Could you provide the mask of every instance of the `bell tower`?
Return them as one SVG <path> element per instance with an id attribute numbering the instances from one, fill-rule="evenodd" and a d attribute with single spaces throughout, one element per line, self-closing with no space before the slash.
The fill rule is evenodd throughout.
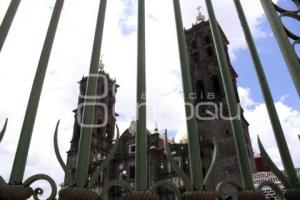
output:
<path id="1" fill-rule="evenodd" d="M 96 100 L 93 129 L 91 151 L 91 155 L 90 160 L 91 164 L 95 163 L 100 162 L 105 159 L 109 152 L 113 144 L 115 125 L 116 119 L 114 118 L 118 115 L 115 112 L 115 95 L 119 86 L 116 83 L 116 81 L 111 79 L 108 73 L 104 72 L 104 64 L 100 61 L 98 74 L 91 75 L 91 78 L 95 78 L 98 80 L 97 87 L 97 96 L 89 98 L 95 98 Z M 79 82 L 80 95 L 79 96 L 77 109 L 74 110 L 74 126 L 70 149 L 67 153 L 67 167 L 71 169 L 72 175 L 74 175 L 76 170 L 77 155 L 79 147 L 79 142 L 82 124 L 82 117 L 84 102 L 86 88 L 87 82 L 88 77 L 83 77 Z"/>
<path id="2" fill-rule="evenodd" d="M 220 152 L 216 169 L 214 172 L 214 180 L 209 184 L 207 189 L 214 189 L 218 183 L 223 180 L 233 180 L 240 181 L 240 175 L 238 161 L 236 153 L 234 140 L 229 117 L 225 94 L 219 69 L 217 57 L 214 48 L 212 36 L 209 23 L 201 13 L 199 6 L 196 19 L 196 23 L 192 25 L 192 28 L 185 30 L 186 41 L 189 54 L 191 76 L 194 95 L 194 102 L 196 110 L 197 124 L 201 149 L 201 156 L 203 163 L 203 174 L 207 171 L 212 158 L 213 148 L 213 139 L 216 139 L 220 148 Z M 240 107 L 240 112 L 239 116 L 242 124 L 247 146 L 249 161 L 254 172 L 255 168 L 253 154 L 248 128 L 249 124 L 244 117 L 242 108 Z M 232 80 L 234 87 L 236 101 L 240 102 L 238 94 L 236 80 L 238 76 L 231 64 L 228 53 L 228 46 L 229 42 L 221 28 L 220 29 L 223 40 L 224 47 L 226 51 L 228 63 L 229 63 Z"/>

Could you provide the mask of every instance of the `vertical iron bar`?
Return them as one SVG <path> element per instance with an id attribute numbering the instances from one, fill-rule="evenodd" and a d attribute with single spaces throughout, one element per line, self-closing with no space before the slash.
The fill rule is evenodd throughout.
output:
<path id="1" fill-rule="evenodd" d="M 228 62 L 225 54 L 224 45 L 222 41 L 218 24 L 214 13 L 213 6 L 211 0 L 206 0 L 206 4 L 210 21 L 210 25 L 212 33 L 214 44 L 216 51 L 220 70 L 225 92 L 231 119 L 231 124 L 233 131 L 235 143 L 241 174 L 243 189 L 248 190 L 254 190 L 254 186 L 253 184 L 251 171 L 247 154 L 247 149 L 245 144 L 245 140 L 241 123 L 240 119 L 233 118 L 233 116 L 237 116 L 237 107 L 238 105 L 236 101 L 233 87 L 232 80 L 229 70 Z"/>
<path id="2" fill-rule="evenodd" d="M 281 51 L 283 55 L 289 71 L 299 96 L 300 98 L 300 62 L 295 51 L 294 50 L 289 40 L 285 30 L 281 21 L 277 14 L 273 4 L 270 0 L 261 0 L 261 3 L 265 12 L 272 29 L 275 37 L 279 45 Z M 296 6 L 299 7 L 299 4 Z"/>
<path id="3" fill-rule="evenodd" d="M 11 2 L 5 15 L 0 27 L 0 53 L 2 49 L 2 48 L 7 36 L 12 23 L 18 8 L 21 0 L 11 0 Z"/>
<path id="4" fill-rule="evenodd" d="M 147 142 L 146 119 L 146 72 L 145 59 L 146 61 L 145 54 L 145 0 L 138 0 L 138 39 L 137 43 L 138 47 L 137 52 L 137 120 L 136 143 L 136 166 L 135 187 L 137 191 L 147 191 L 148 187 L 147 182 Z"/>
<path id="5" fill-rule="evenodd" d="M 35 76 L 30 95 L 25 115 L 18 145 L 13 165 L 9 183 L 12 184 L 21 184 L 23 178 L 30 145 L 32 134 L 33 129 L 38 107 L 39 102 L 47 68 L 54 40 L 57 28 L 64 2 L 64 0 L 57 0 L 55 5 L 49 26 L 44 44 L 39 62 Z"/>
<path id="6" fill-rule="evenodd" d="M 177 33 L 179 48 L 180 59 L 182 80 L 184 92 L 185 108 L 186 116 L 190 118 L 187 120 L 187 124 L 189 147 L 189 158 L 191 163 L 190 168 L 192 183 L 194 189 L 198 191 L 202 190 L 203 176 L 202 172 L 202 168 L 200 154 L 200 148 L 197 127 L 194 110 L 193 101 L 190 97 L 190 94 L 192 94 L 192 84 L 190 75 L 188 55 L 183 26 L 182 20 L 181 11 L 179 0 L 173 0 L 175 17 L 176 23 Z"/>
<path id="7" fill-rule="evenodd" d="M 296 172 L 290 154 L 281 124 L 275 107 L 273 98 L 266 78 L 265 73 L 256 48 L 248 23 L 241 4 L 239 0 L 234 0 L 235 5 L 237 10 L 241 25 L 243 29 L 245 36 L 254 64 L 256 72 L 265 101 L 269 116 L 272 126 L 278 147 L 284 167 L 291 183 L 294 187 L 298 185 L 298 181 Z"/>
<path id="8" fill-rule="evenodd" d="M 91 58 L 89 76 L 87 82 L 87 86 L 84 103 L 83 110 L 82 123 L 79 146 L 79 151 L 78 153 L 75 182 L 76 186 L 81 187 L 85 187 L 88 179 L 89 166 L 90 162 L 90 150 L 91 146 L 92 134 L 93 129 L 92 124 L 94 124 L 94 114 L 96 99 L 97 79 L 95 76 L 98 72 L 98 67 L 100 59 L 101 50 L 103 34 L 105 15 L 107 0 L 101 0 L 99 9 L 94 39 L 93 49 Z"/>
<path id="9" fill-rule="evenodd" d="M 299 10 L 300 8 L 300 1 L 298 0 L 292 0 L 296 5 Z"/>

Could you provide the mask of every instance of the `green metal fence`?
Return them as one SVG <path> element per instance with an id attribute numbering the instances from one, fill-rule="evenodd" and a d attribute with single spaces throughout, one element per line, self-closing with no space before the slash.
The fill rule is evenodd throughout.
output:
<path id="1" fill-rule="evenodd" d="M 190 177 L 177 165 L 171 153 L 167 138 L 167 130 L 165 134 L 165 148 L 168 160 L 172 168 L 183 182 L 187 190 L 183 196 L 174 183 L 166 180 L 160 181 L 149 188 L 147 177 L 147 143 L 146 120 L 146 69 L 145 16 L 145 0 L 138 0 L 137 75 L 137 107 L 136 160 L 136 167 L 135 188 L 123 180 L 116 180 L 105 183 L 100 197 L 91 190 L 101 171 L 107 167 L 113 158 L 118 145 L 119 131 L 117 126 L 117 139 L 110 153 L 105 160 L 89 178 L 90 151 L 92 135 L 92 127 L 82 125 L 75 177 L 74 179 L 59 153 L 57 138 L 59 122 L 56 127 L 54 137 L 54 150 L 60 164 L 65 173 L 67 185 L 59 191 L 58 198 L 62 200 L 80 199 L 88 200 L 107 199 L 109 189 L 115 186 L 120 186 L 130 191 L 123 199 L 161 199 L 156 192 L 158 187 L 163 186 L 173 191 L 177 199 L 224 199 L 223 191 L 224 187 L 229 186 L 237 189 L 237 199 L 266 199 L 261 190 L 264 186 L 270 186 L 277 194 L 278 198 L 291 200 L 300 199 L 300 181 L 297 176 L 280 121 L 275 107 L 274 102 L 266 77 L 263 66 L 261 62 L 241 4 L 239 0 L 233 0 L 235 5 L 248 46 L 266 105 L 286 175 L 279 170 L 269 156 L 258 137 L 259 146 L 262 156 L 269 167 L 287 189 L 285 193 L 276 185 L 271 182 L 263 182 L 258 188 L 254 188 L 241 121 L 233 117 L 237 114 L 237 105 L 226 56 L 218 25 L 211 0 L 205 0 L 209 17 L 210 26 L 229 111 L 234 138 L 241 176 L 241 184 L 226 180 L 219 183 L 215 191 L 206 191 L 205 186 L 212 176 L 218 157 L 219 146 L 214 141 L 214 150 L 211 164 L 206 175 L 202 174 L 202 168 L 200 154 L 200 148 L 196 121 L 195 117 L 187 118 L 188 139 L 190 166 Z M 49 199 L 57 199 L 57 187 L 52 178 L 44 174 L 35 175 L 23 181 L 24 173 L 37 110 L 50 55 L 64 0 L 57 0 L 55 5 L 42 51 L 30 95 L 9 182 L 0 177 L 0 199 L 7 200 L 24 200 L 30 198 L 39 199 L 39 195 L 44 191 L 40 188 L 34 189 L 30 185 L 39 179 L 48 181 L 52 189 Z M 299 36 L 287 29 L 281 21 L 281 17 L 292 17 L 300 22 L 300 2 L 296 0 L 291 1 L 297 6 L 297 10 L 291 11 L 279 7 L 270 0 L 260 0 L 283 55 L 297 91 L 300 96 L 300 65 L 299 58 L 295 50 L 295 46 L 300 44 Z M 189 97 L 192 91 L 189 63 L 179 0 L 173 0 L 178 41 L 184 97 L 185 102 L 193 104 L 193 100 Z M 91 75 L 98 73 L 98 63 L 100 58 L 107 0 L 101 0 L 99 9 L 89 73 Z M 91 97 L 96 96 L 97 79 L 89 75 L 85 95 L 82 120 L 84 124 L 93 124 L 96 99 Z M 12 0 L 0 28 L 0 53 L 2 48 L 20 3 L 20 0 Z M 0 133 L 0 143 L 4 135 L 7 125 L 7 119 Z M 191 116 L 192 108 L 185 106 L 186 116 Z"/>

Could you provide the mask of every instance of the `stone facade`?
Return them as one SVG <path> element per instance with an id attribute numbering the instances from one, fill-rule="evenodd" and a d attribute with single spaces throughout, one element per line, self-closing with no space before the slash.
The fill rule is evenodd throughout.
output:
<path id="1" fill-rule="evenodd" d="M 190 70 L 193 88 L 195 95 L 196 112 L 198 112 L 197 123 L 201 147 L 203 164 L 203 172 L 205 173 L 209 166 L 211 160 L 213 149 L 213 145 L 208 145 L 213 143 L 213 138 L 218 141 L 220 148 L 220 153 L 219 158 L 214 176 L 214 180 L 209 184 L 208 189 L 213 189 L 220 181 L 229 179 L 239 181 L 239 173 L 238 161 L 235 149 L 235 145 L 230 122 L 228 119 L 228 111 L 225 94 L 223 87 L 217 59 L 213 44 L 209 23 L 208 21 L 205 21 L 192 26 L 194 27 L 185 31 L 186 35 L 186 39 L 190 60 Z M 248 152 L 248 157 L 250 161 L 253 172 L 255 171 L 255 166 L 252 147 L 248 129 L 249 124 L 243 116 L 243 110 L 241 109 L 241 119 Z M 237 89 L 237 84 L 236 82 L 237 74 L 232 66 L 229 58 L 227 45 L 230 43 L 221 29 L 224 46 L 226 51 L 237 102 L 240 102 Z"/>
<path id="2" fill-rule="evenodd" d="M 114 109 L 115 103 L 115 95 L 117 91 L 118 86 L 115 81 L 110 78 L 108 74 L 103 71 L 99 71 L 98 75 L 93 78 L 98 78 L 97 97 L 94 118 L 94 123 L 98 126 L 93 131 L 91 150 L 91 162 L 104 159 L 108 155 L 109 151 L 113 144 L 112 144 L 115 133 L 115 123 L 117 114 L 116 114 Z M 82 119 L 84 97 L 86 89 L 87 81 L 87 77 L 83 77 L 81 81 L 79 81 L 80 87 L 80 94 L 78 100 L 78 107 L 73 111 L 75 115 L 73 134 L 70 149 L 67 153 L 67 165 L 71 170 L 74 176 L 75 172 L 80 135 L 80 126 Z M 108 122 L 105 125 L 104 122 Z"/>
<path id="3" fill-rule="evenodd" d="M 207 190 L 214 190 L 217 184 L 223 180 L 233 180 L 240 181 L 240 174 L 233 136 L 230 121 L 226 117 L 228 118 L 228 110 L 217 60 L 212 41 L 209 22 L 204 21 L 193 26 L 191 29 L 185 30 L 186 38 L 190 60 L 190 70 L 195 100 L 195 105 L 197 114 L 197 121 L 201 150 L 200 154 L 203 161 L 203 172 L 205 175 L 211 161 L 213 150 L 213 138 L 217 141 L 220 147 L 220 152 L 216 170 L 214 171 L 213 179 L 207 186 Z M 119 140 L 117 153 L 107 169 L 104 170 L 95 186 L 95 191 L 100 192 L 104 183 L 110 180 L 123 179 L 129 182 L 133 185 L 135 174 L 135 135 L 134 124 L 124 132 Z M 107 85 L 108 89 L 108 96 L 98 101 L 108 106 L 108 123 L 103 127 L 94 129 L 93 136 L 93 141 L 91 149 L 91 163 L 90 172 L 92 173 L 99 164 L 101 164 L 109 152 L 113 144 L 115 119 L 114 105 L 115 101 L 115 93 L 118 86 L 105 72 L 98 72 L 109 80 Z M 184 192 L 185 188 L 181 181 L 170 167 L 167 161 L 164 149 L 164 137 L 156 130 L 152 133 L 148 132 L 148 182 L 149 186 L 159 180 L 167 179 L 173 182 Z M 173 155 L 181 168 L 189 175 L 189 170 L 188 147 L 186 143 L 177 144 L 171 141 L 169 141 Z M 71 143 L 71 147 L 68 153 L 67 165 L 71 168 L 74 174 L 80 134 L 80 126 L 77 119 L 75 120 L 73 137 Z M 253 172 L 255 171 L 255 167 L 252 148 L 248 130 L 249 125 L 243 116 L 241 108 L 241 120 L 247 146 L 248 156 Z M 236 81 L 237 75 L 234 69 L 231 65 L 229 57 L 227 53 L 229 64 L 237 100 L 239 103 Z M 100 124 L 104 121 L 103 114 L 104 110 L 100 107 L 96 107 L 95 118 L 95 123 Z M 110 199 L 119 199 L 124 191 L 120 188 L 113 188 L 110 192 Z M 173 195 L 163 187 L 158 190 L 163 199 L 174 199 Z M 98 83 L 98 94 L 104 94 L 104 79 L 100 77 Z M 79 97 L 79 108 L 74 111 L 76 119 L 82 112 L 82 106 L 83 98 Z M 84 77 L 80 82 L 80 93 L 84 95 L 87 77 Z M 222 32 L 224 47 L 227 51 L 227 46 L 229 43 L 224 33 Z"/>

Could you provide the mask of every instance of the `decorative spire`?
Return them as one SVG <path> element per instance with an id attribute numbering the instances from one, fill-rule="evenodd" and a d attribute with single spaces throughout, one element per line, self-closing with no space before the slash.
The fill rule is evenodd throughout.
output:
<path id="1" fill-rule="evenodd" d="M 132 120 L 129 128 L 128 129 L 130 134 L 134 135 L 136 132 L 136 120 Z"/>
<path id="2" fill-rule="evenodd" d="M 157 133 L 158 133 L 158 124 L 159 123 L 155 122 L 155 127 L 154 132 Z"/>
<path id="3" fill-rule="evenodd" d="M 201 9 L 203 7 L 199 6 L 198 5 L 197 11 L 198 9 L 198 14 L 196 18 L 196 24 L 198 24 L 204 21 L 205 21 L 205 16 L 202 14 Z"/>
<path id="4" fill-rule="evenodd" d="M 103 55 L 101 55 L 101 56 L 98 68 L 99 68 L 99 71 L 104 71 L 104 66 L 105 66 L 103 62 Z"/>

